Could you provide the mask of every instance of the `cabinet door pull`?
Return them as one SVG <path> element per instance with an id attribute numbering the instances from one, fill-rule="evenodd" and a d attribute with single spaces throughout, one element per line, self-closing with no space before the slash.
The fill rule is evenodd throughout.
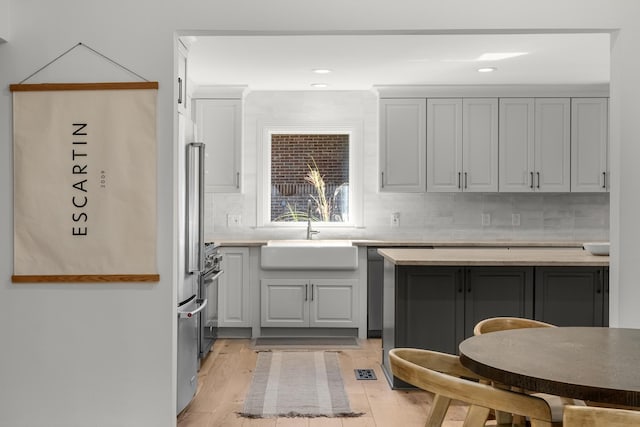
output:
<path id="1" fill-rule="evenodd" d="M 540 172 L 536 172 L 537 176 L 537 187 L 539 190 L 540 186 Z"/>
<path id="2" fill-rule="evenodd" d="M 311 287 L 311 301 L 314 301 L 314 285 L 312 282 Z"/>
<path id="3" fill-rule="evenodd" d="M 182 99 L 183 96 L 182 91 L 183 93 L 182 84 L 182 78 L 180 77 L 178 77 L 178 86 L 179 91 L 178 98 L 178 104 L 182 104 L 183 100 Z"/>
<path id="4" fill-rule="evenodd" d="M 381 188 L 384 188 L 384 171 L 382 171 L 381 174 Z"/>
<path id="5" fill-rule="evenodd" d="M 237 172 L 236 175 L 236 188 L 239 189 L 240 187 L 240 172 Z"/>
<path id="6" fill-rule="evenodd" d="M 603 180 L 602 188 L 605 189 L 606 189 L 606 172 L 602 172 Z"/>
<path id="7" fill-rule="evenodd" d="M 460 190 L 461 186 L 461 172 L 458 172 L 458 187 Z"/>
<path id="8" fill-rule="evenodd" d="M 308 284 L 305 284 L 305 296 L 304 301 L 307 301 L 308 299 Z"/>
<path id="9" fill-rule="evenodd" d="M 467 172 L 465 172 L 464 175 L 464 188 L 467 189 L 468 187 Z"/>
<path id="10" fill-rule="evenodd" d="M 530 172 L 530 188 L 533 189 L 534 185 L 533 172 Z"/>

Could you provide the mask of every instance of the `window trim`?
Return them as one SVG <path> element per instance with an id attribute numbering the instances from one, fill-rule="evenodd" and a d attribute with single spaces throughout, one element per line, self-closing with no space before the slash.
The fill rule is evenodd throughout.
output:
<path id="1" fill-rule="evenodd" d="M 349 134 L 349 222 L 314 222 L 314 226 L 321 228 L 336 228 L 361 227 L 362 221 L 363 181 L 362 177 L 363 169 L 363 122 L 351 122 L 319 123 L 309 122 L 307 123 L 263 123 L 259 126 L 260 136 L 258 153 L 257 196 L 257 227 L 293 228 L 306 226 L 306 222 L 272 222 L 270 205 L 271 191 L 271 135 L 276 134 Z"/>

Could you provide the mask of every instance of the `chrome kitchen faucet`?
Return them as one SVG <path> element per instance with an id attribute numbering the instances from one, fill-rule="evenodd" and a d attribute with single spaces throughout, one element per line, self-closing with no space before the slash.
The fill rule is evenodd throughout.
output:
<path id="1" fill-rule="evenodd" d="M 312 201 L 308 199 L 307 214 L 307 240 L 311 240 L 313 235 L 319 233 L 319 231 L 317 230 L 313 230 L 311 227 L 311 205 Z"/>

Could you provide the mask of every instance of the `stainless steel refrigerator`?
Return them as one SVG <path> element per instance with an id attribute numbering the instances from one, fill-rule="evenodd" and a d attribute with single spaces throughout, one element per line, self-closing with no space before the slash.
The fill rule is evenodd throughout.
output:
<path id="1" fill-rule="evenodd" d="M 183 226 L 180 242 L 184 242 L 185 262 L 178 285 L 177 298 L 178 313 L 177 350 L 177 413 L 181 412 L 193 398 L 197 389 L 199 358 L 199 351 L 198 344 L 199 336 L 198 313 L 207 306 L 207 300 L 199 295 L 199 277 L 204 268 L 204 159 L 205 145 L 201 143 L 190 143 L 185 145 L 185 150 L 184 201 L 184 213 L 179 220 Z"/>

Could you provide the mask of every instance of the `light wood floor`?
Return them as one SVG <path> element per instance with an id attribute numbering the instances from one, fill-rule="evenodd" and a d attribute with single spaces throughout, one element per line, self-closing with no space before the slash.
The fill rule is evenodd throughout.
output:
<path id="1" fill-rule="evenodd" d="M 199 387 L 195 398 L 190 404 L 178 417 L 178 427 L 285 427 L 423 427 L 425 422 L 428 406 L 433 398 L 428 392 L 391 390 L 381 369 L 381 341 L 377 339 L 361 341 L 359 349 L 339 349 L 339 358 L 346 390 L 349 397 L 352 410 L 364 413 L 362 417 L 348 418 L 287 418 L 247 419 L 237 415 L 243 408 L 243 400 L 250 384 L 257 357 L 256 351 L 252 349 L 250 340 L 221 339 L 216 341 L 212 350 L 203 363 L 199 375 Z M 454 404 L 450 409 L 444 427 L 461 427 L 467 408 L 461 404 Z M 378 380 L 355 380 L 354 369 L 373 368 Z"/>

